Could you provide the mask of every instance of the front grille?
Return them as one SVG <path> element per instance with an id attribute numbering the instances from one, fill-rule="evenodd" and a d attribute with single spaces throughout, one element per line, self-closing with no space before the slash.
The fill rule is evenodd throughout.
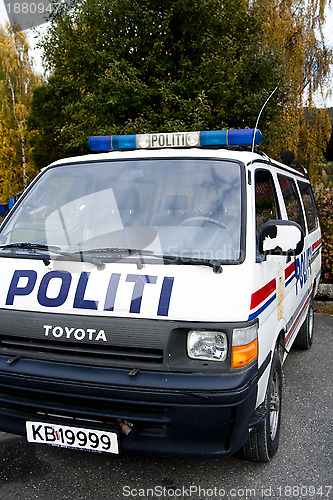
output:
<path id="1" fill-rule="evenodd" d="M 153 348 L 119 346 L 115 346 L 108 344 L 100 345 L 83 343 L 79 343 L 31 338 L 13 335 L 0 335 L 0 354 L 7 355 L 10 357 L 18 356 L 31 357 L 35 359 L 51 359 L 55 361 L 90 364 L 95 365 L 110 365 L 110 362 L 116 366 L 124 363 L 139 366 L 143 363 L 146 365 L 159 365 L 163 363 L 163 349 Z"/>
<path id="2" fill-rule="evenodd" d="M 165 355 L 171 330 L 169 322 L 142 319 L 75 315 L 0 309 L 0 354 L 13 358 L 17 356 L 40 360 L 99 366 L 162 370 L 166 368 L 167 359 Z"/>

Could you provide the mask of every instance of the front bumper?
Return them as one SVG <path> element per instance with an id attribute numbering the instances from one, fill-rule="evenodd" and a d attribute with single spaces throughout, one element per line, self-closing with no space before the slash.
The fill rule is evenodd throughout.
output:
<path id="1" fill-rule="evenodd" d="M 254 364 L 246 370 L 238 373 L 208 373 L 204 374 L 140 371 L 134 376 L 126 369 L 96 367 L 56 363 L 22 358 L 9 364 L 7 356 L 0 356 L 0 430 L 25 436 L 25 421 L 35 421 L 112 431 L 118 433 L 120 452 L 134 452 L 151 454 L 202 457 L 221 457 L 231 455 L 237 451 L 248 438 L 249 424 L 255 408 L 257 394 L 258 366 Z M 118 419 L 130 422 L 136 427 L 137 433 L 133 438 L 126 436 L 120 429 Z"/>

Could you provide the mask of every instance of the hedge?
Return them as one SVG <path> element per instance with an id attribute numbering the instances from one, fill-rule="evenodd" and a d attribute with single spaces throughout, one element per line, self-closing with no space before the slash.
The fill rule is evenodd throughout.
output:
<path id="1" fill-rule="evenodd" d="M 322 233 L 322 276 L 321 281 L 325 283 L 333 283 L 333 188 L 317 188 L 314 192 L 320 220 Z"/>

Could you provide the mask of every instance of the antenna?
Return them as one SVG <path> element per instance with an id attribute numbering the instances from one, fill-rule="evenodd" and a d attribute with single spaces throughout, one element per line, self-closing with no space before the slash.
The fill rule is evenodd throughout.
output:
<path id="1" fill-rule="evenodd" d="M 252 148 L 252 153 L 254 152 L 254 148 L 255 138 L 256 132 L 260 117 L 266 105 L 278 88 L 278 84 L 266 100 L 261 109 L 258 116 L 255 126 L 253 135 Z"/>

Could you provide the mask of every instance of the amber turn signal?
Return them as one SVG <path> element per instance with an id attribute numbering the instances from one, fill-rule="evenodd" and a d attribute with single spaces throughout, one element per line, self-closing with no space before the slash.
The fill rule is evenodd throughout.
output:
<path id="1" fill-rule="evenodd" d="M 257 357 L 258 353 L 258 339 L 256 339 L 249 343 L 249 344 L 237 346 L 232 346 L 232 350 L 231 367 L 234 368 L 240 368 L 245 366 L 251 362 Z"/>

